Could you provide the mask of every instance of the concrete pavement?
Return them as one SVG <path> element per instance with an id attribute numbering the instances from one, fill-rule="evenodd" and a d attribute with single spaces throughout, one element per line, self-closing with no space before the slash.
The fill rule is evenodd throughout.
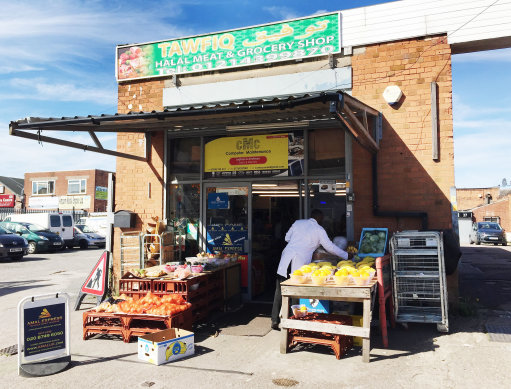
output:
<path id="1" fill-rule="evenodd" d="M 210 387 L 219 388 L 276 388 L 275 379 L 286 379 L 288 384 L 296 383 L 296 388 L 354 388 L 504 388 L 511 379 L 508 367 L 511 361 L 511 344 L 490 342 L 484 331 L 485 316 L 462 317 L 451 313 L 449 334 L 437 333 L 435 325 L 411 324 L 407 330 L 401 326 L 389 332 L 389 349 L 383 349 L 378 331 L 373 327 L 372 336 L 371 364 L 364 364 L 361 360 L 360 349 L 355 348 L 339 361 L 328 348 L 318 346 L 302 348 L 285 355 L 279 353 L 280 332 L 272 331 L 261 337 L 219 335 L 215 337 L 201 332 L 196 334 L 196 355 L 167 365 L 155 366 L 139 361 L 137 357 L 137 342 L 126 344 L 116 338 L 101 338 L 82 341 L 81 312 L 73 312 L 72 317 L 72 344 L 73 364 L 71 368 L 54 376 L 35 378 L 17 377 L 16 357 L 0 357 L 0 386 L 10 388 L 36 387 L 41 388 L 137 388 L 152 383 L 152 388 L 173 388 L 177 387 L 196 388 Z M 69 272 L 88 262 L 88 269 L 83 271 L 82 277 L 74 276 L 56 277 L 62 273 L 42 276 L 38 267 L 39 277 L 26 275 L 22 280 L 27 284 L 32 280 L 40 280 L 31 291 L 55 289 L 55 283 L 60 280 L 62 286 L 76 291 L 84 276 L 100 255 L 78 260 L 79 254 L 70 265 Z M 0 314 L 5 317 L 4 308 L 10 309 L 20 296 L 27 294 L 18 289 L 8 295 L 0 294 Z M 14 343 L 11 338 L 0 333 L 0 348 Z M 49 261 L 63 266 L 66 263 L 52 257 Z M 14 335 L 16 329 L 3 326 L 5 331 Z M 7 271 L 9 277 L 15 277 L 14 268 Z M 9 319 L 9 327 L 16 323 Z M 83 254 L 88 257 L 92 250 Z"/>

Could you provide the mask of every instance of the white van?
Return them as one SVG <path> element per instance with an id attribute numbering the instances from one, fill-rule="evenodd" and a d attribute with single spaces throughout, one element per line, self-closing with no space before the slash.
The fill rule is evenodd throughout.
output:
<path id="1" fill-rule="evenodd" d="M 109 226 L 107 214 L 106 212 L 91 213 L 88 217 L 81 217 L 77 224 L 86 226 L 93 231 L 101 235 L 106 237 L 108 233 Z"/>
<path id="2" fill-rule="evenodd" d="M 41 226 L 61 236 L 64 240 L 67 247 L 72 247 L 74 242 L 74 221 L 72 215 L 60 213 L 48 213 L 43 213 L 12 214 L 6 217 L 3 221 L 26 222 L 36 224 Z"/>

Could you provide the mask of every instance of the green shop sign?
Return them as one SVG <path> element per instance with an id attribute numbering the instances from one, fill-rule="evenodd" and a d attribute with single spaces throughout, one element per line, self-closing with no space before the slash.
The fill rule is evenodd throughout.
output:
<path id="1" fill-rule="evenodd" d="M 232 68 L 321 56 L 341 52 L 340 27 L 340 19 L 339 12 L 294 20 L 200 36 L 144 44 L 117 46 L 116 75 L 118 81 L 155 77 Z"/>

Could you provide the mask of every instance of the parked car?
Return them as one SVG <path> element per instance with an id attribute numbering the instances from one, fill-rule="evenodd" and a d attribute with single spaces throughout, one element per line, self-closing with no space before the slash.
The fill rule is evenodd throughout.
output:
<path id="1" fill-rule="evenodd" d="M 73 235 L 74 221 L 72 216 L 73 215 L 53 212 L 44 212 L 40 213 L 12 214 L 7 216 L 3 221 L 8 221 L 37 224 L 47 230 L 59 235 L 65 240 L 66 245 L 73 243 Z"/>
<path id="2" fill-rule="evenodd" d="M 31 254 L 39 252 L 48 251 L 52 252 L 62 248 L 64 245 L 64 241 L 62 237 L 48 230 L 41 226 L 35 224 L 29 223 L 14 222 L 10 221 L 9 222 L 3 221 L 5 222 L 0 222 L 0 226 L 9 231 L 19 235 L 27 240 L 28 244 L 28 253 Z"/>
<path id="3" fill-rule="evenodd" d="M 492 243 L 495 245 L 502 244 L 503 246 L 507 245 L 506 235 L 505 231 L 498 223 L 494 222 L 478 222 L 473 224 L 473 227 L 469 237 L 470 244 L 480 245 L 482 243 Z"/>
<path id="4" fill-rule="evenodd" d="M 27 240 L 0 226 L 0 257 L 9 257 L 13 259 L 20 260 L 28 253 L 28 244 Z"/>
<path id="5" fill-rule="evenodd" d="M 78 246 L 82 249 L 86 249 L 90 246 L 95 246 L 100 248 L 104 248 L 106 244 L 106 239 L 104 235 L 99 234 L 91 229 L 85 225 L 80 225 L 75 225 L 74 246 Z"/>

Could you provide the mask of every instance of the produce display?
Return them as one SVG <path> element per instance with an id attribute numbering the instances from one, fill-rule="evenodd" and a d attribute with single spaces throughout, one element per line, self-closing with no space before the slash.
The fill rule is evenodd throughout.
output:
<path id="1" fill-rule="evenodd" d="M 386 232 L 381 230 L 364 230 L 360 244 L 359 250 L 359 254 L 379 253 L 383 253 L 385 252 L 387 236 Z"/>
<path id="2" fill-rule="evenodd" d="M 355 254 L 358 253 L 358 249 L 355 247 L 350 245 L 350 246 L 347 247 L 346 251 L 349 253 Z"/>
<path id="3" fill-rule="evenodd" d="M 291 281 L 302 284 L 310 281 L 313 285 L 323 285 L 332 281 L 337 285 L 346 286 L 353 284 L 360 286 L 365 286 L 372 280 L 376 272 L 374 268 L 375 257 L 367 256 L 357 262 L 350 260 L 343 260 L 338 262 L 336 266 L 331 265 L 330 262 L 322 262 L 306 264 L 294 271 L 291 275 Z"/>
<path id="4" fill-rule="evenodd" d="M 161 297 L 156 296 L 149 291 L 142 299 L 136 300 L 125 295 L 121 295 L 114 298 L 115 303 L 105 302 L 101 303 L 95 310 L 98 312 L 116 313 L 139 314 L 146 314 L 164 316 L 172 316 L 189 308 L 191 304 L 186 302 L 180 294 L 167 294 Z"/>

